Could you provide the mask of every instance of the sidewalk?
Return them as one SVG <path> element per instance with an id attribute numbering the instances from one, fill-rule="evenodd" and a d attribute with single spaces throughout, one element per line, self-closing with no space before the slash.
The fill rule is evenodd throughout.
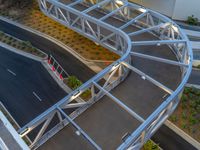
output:
<path id="1" fill-rule="evenodd" d="M 188 29 L 185 29 L 185 27 L 181 26 L 183 27 L 183 29 L 188 36 L 188 37 L 190 40 L 193 51 L 193 66 L 197 66 L 200 65 L 200 31 L 198 31 L 186 28 Z"/>
<path id="2" fill-rule="evenodd" d="M 188 83 L 198 85 L 200 85 L 200 70 L 198 69 L 193 69 L 189 79 L 188 82 Z"/>

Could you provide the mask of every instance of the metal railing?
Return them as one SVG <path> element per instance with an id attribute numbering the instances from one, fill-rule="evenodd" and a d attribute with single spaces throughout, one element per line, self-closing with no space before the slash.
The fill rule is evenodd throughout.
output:
<path id="1" fill-rule="evenodd" d="M 191 72 L 193 56 L 191 48 L 187 38 L 184 33 L 173 21 L 162 15 L 149 9 L 145 9 L 137 5 L 124 1 L 107 0 L 101 1 L 87 1 L 82 0 L 73 2 L 69 4 L 64 4 L 55 0 L 38 0 L 40 7 L 44 14 L 66 26 L 74 30 L 80 34 L 98 43 L 121 56 L 121 58 L 116 61 L 68 95 L 22 128 L 18 132 L 22 137 L 27 135 L 33 131 L 37 127 L 43 124 L 39 131 L 31 143 L 30 148 L 36 148 L 42 144 L 60 130 L 70 123 L 76 128 L 87 141 L 97 149 L 101 149 L 73 120 L 93 104 L 105 95 L 112 99 L 116 103 L 129 113 L 132 116 L 142 123 L 135 131 L 134 130 L 118 148 L 119 149 L 139 149 L 155 132 L 169 116 L 174 110 L 179 102 L 179 98 Z M 129 71 L 132 71 L 141 76 L 143 79 L 148 81 L 169 94 L 166 100 L 146 119 L 143 118 L 123 103 L 109 92 L 121 82 L 125 79 Z M 177 66 L 180 68 L 182 75 L 182 80 L 175 90 L 169 88 L 160 82 L 131 65 L 131 56 L 136 56 L 144 59 L 148 59 L 159 62 Z M 143 46 L 145 45 L 157 45 L 155 46 L 167 45 L 173 51 L 177 58 L 177 61 L 174 61 L 166 59 L 135 52 L 133 46 Z M 131 40 L 131 36 L 136 35 L 138 36 L 145 32 L 154 35 L 158 40 L 134 41 Z M 77 103 L 73 101 L 77 98 L 82 95 L 85 91 L 89 91 L 90 95 L 90 100 Z M 106 19 L 111 16 L 119 21 L 123 24 L 118 27 L 104 21 Z M 72 7 L 72 6 L 78 4 L 82 5 L 87 4 L 88 8 L 80 11 Z M 50 129 L 47 129 L 54 116 L 58 118 L 59 122 Z M 90 15 L 88 13 L 94 10 L 104 16 L 100 19 Z M 139 28 L 139 31 L 131 31 L 127 33 L 123 30 L 129 26 L 133 26 Z M 65 113 L 67 110 L 72 108 L 75 110 L 69 114 Z M 132 14 L 132 10 L 137 11 L 137 15 Z M 110 12 L 109 10 L 105 4 L 110 4 Z M 98 83 L 103 80 L 103 84 Z"/>
<path id="2" fill-rule="evenodd" d="M 49 55 L 48 58 L 47 62 L 48 61 L 49 68 L 50 67 L 55 74 L 60 80 L 64 80 L 66 78 L 70 76 L 63 68 L 58 62 L 52 55 Z"/>

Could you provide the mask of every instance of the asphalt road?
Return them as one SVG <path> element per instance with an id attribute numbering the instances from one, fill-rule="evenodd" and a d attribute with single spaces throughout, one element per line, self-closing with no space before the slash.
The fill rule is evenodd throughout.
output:
<path id="1" fill-rule="evenodd" d="M 70 75 L 74 75 L 78 77 L 82 82 L 86 82 L 87 81 L 95 75 L 96 73 L 94 72 L 90 69 L 84 64 L 64 49 L 56 44 L 46 39 L 35 34 L 29 32 L 23 29 L 17 27 L 1 20 L 0 21 L 0 30 L 5 32 L 18 38 L 22 40 L 29 41 L 33 44 L 32 45 L 38 48 L 48 54 L 54 55 L 53 56 Z"/>
<path id="2" fill-rule="evenodd" d="M 166 126 L 164 125 L 162 125 L 160 129 L 159 127 L 159 130 L 155 133 L 151 139 L 156 143 L 158 143 L 160 147 L 162 147 L 163 150 L 198 150 L 190 144 L 181 137 L 178 135 L 173 131 Z"/>
<path id="3" fill-rule="evenodd" d="M 36 117 L 48 108 L 54 104 L 62 98 L 68 94 L 62 90 L 49 74 L 47 70 L 40 63 L 14 53 L 7 50 L 1 47 L 0 48 L 0 100 L 19 124 L 21 127 Z"/>
<path id="4" fill-rule="evenodd" d="M 193 69 L 189 79 L 188 83 L 193 84 L 195 84 L 200 85 L 200 70 Z"/>

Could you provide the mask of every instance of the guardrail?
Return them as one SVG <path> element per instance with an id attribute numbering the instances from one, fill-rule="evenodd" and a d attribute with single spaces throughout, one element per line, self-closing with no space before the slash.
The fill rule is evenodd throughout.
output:
<path id="1" fill-rule="evenodd" d="M 64 80 L 66 78 L 70 76 L 63 68 L 58 62 L 52 55 L 49 55 L 48 58 L 47 62 L 48 61 L 49 68 L 50 67 L 55 74 L 60 80 Z"/>

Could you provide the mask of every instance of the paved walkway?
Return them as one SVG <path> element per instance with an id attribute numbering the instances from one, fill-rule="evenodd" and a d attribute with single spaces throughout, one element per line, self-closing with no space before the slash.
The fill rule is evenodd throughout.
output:
<path id="1" fill-rule="evenodd" d="M 200 64 L 200 62 L 197 61 L 200 61 L 200 33 L 199 31 L 195 31 L 186 29 L 183 29 L 188 36 L 190 40 L 193 51 L 193 56 L 195 61 L 195 65 L 198 64 Z"/>
<path id="2" fill-rule="evenodd" d="M 188 83 L 193 84 L 200 85 L 200 70 L 194 69 L 193 68 L 192 73 L 190 76 Z"/>
<path id="3" fill-rule="evenodd" d="M 116 149 L 122 141 L 122 137 L 127 133 L 131 133 L 133 131 L 138 127 L 140 123 L 134 118 L 127 114 L 124 110 L 114 103 L 111 99 L 106 96 L 104 96 L 100 101 L 96 103 L 77 118 L 76 117 L 75 121 L 90 136 L 98 145 L 104 149 Z M 123 83 L 122 83 L 112 91 L 112 94 L 118 98 L 130 108 L 140 115 L 144 118 L 147 118 L 165 99 L 168 95 L 163 91 L 148 81 L 144 80 L 140 76 L 133 72 L 132 71 Z M 175 89 L 180 82 L 180 71 L 178 67 L 170 65 L 147 60 L 134 57 L 132 64 L 137 68 L 159 81 L 171 89 Z M 61 150 L 66 148 L 73 149 L 89 149 L 88 143 L 83 142 L 82 137 L 78 137 L 72 132 L 73 128 L 69 125 L 39 148 L 39 149 L 43 150 L 50 149 L 56 149 Z M 168 46 L 163 45 L 161 46 L 141 46 L 133 47 L 135 51 L 151 55 L 174 60 L 176 59 L 174 55 Z M 134 37 L 134 41 L 146 40 L 148 39 L 155 40 L 156 38 L 148 33 L 145 33 L 140 36 Z M 112 18 L 109 18 L 104 21 L 114 26 L 118 26 L 124 23 Z M 125 32 L 134 31 L 139 30 L 132 26 L 129 26 Z M 99 12 L 92 11 L 91 13 L 96 18 L 100 16 Z M 81 5 L 77 5 L 75 9 L 82 10 Z M 156 139 L 165 141 L 168 139 L 159 139 L 159 137 Z M 102 127 L 105 130 L 101 130 Z M 165 144 L 164 142 L 161 143 Z"/>
<path id="4" fill-rule="evenodd" d="M 138 127 L 139 123 L 138 121 L 130 116 L 122 109 L 107 97 L 104 97 L 76 119 L 75 120 L 97 143 L 104 149 L 115 149 L 122 142 L 122 138 L 127 132 L 129 133 L 133 131 Z M 128 106 L 144 118 L 150 115 L 164 100 L 168 96 L 161 89 L 155 86 L 147 81 L 143 79 L 135 73 L 131 72 L 126 80 L 113 90 L 112 94 L 118 98 Z M 133 65 L 157 80 L 161 82 L 167 86 L 172 89 L 176 88 L 180 81 L 180 71 L 178 67 L 160 63 L 142 59 L 138 58 L 133 58 Z M 88 149 L 92 148 L 88 144 L 81 136 L 77 136 L 74 132 L 73 128 L 69 125 L 51 139 L 46 142 L 40 149 L 66 149 L 66 147 L 70 149 Z M 169 48 L 170 47 L 164 46 L 142 46 L 138 47 L 134 47 L 134 51 L 139 51 L 145 54 L 148 54 L 165 58 L 175 60 L 176 58 Z M 135 37 L 134 40 L 139 41 L 145 39 L 156 39 L 155 37 L 147 33 L 146 33 L 141 36 Z M 123 23 L 111 18 L 105 21 L 115 26 Z M 171 137 L 170 136 L 165 139 L 161 139 L 157 136 L 157 140 L 161 140 L 161 142 L 158 142 L 166 145 L 162 146 L 167 146 L 164 141 Z M 130 30 L 137 30 L 136 28 L 128 27 L 126 33 Z M 98 16 L 98 13 L 93 12 L 94 14 Z M 105 130 L 101 130 L 102 127 Z"/>

